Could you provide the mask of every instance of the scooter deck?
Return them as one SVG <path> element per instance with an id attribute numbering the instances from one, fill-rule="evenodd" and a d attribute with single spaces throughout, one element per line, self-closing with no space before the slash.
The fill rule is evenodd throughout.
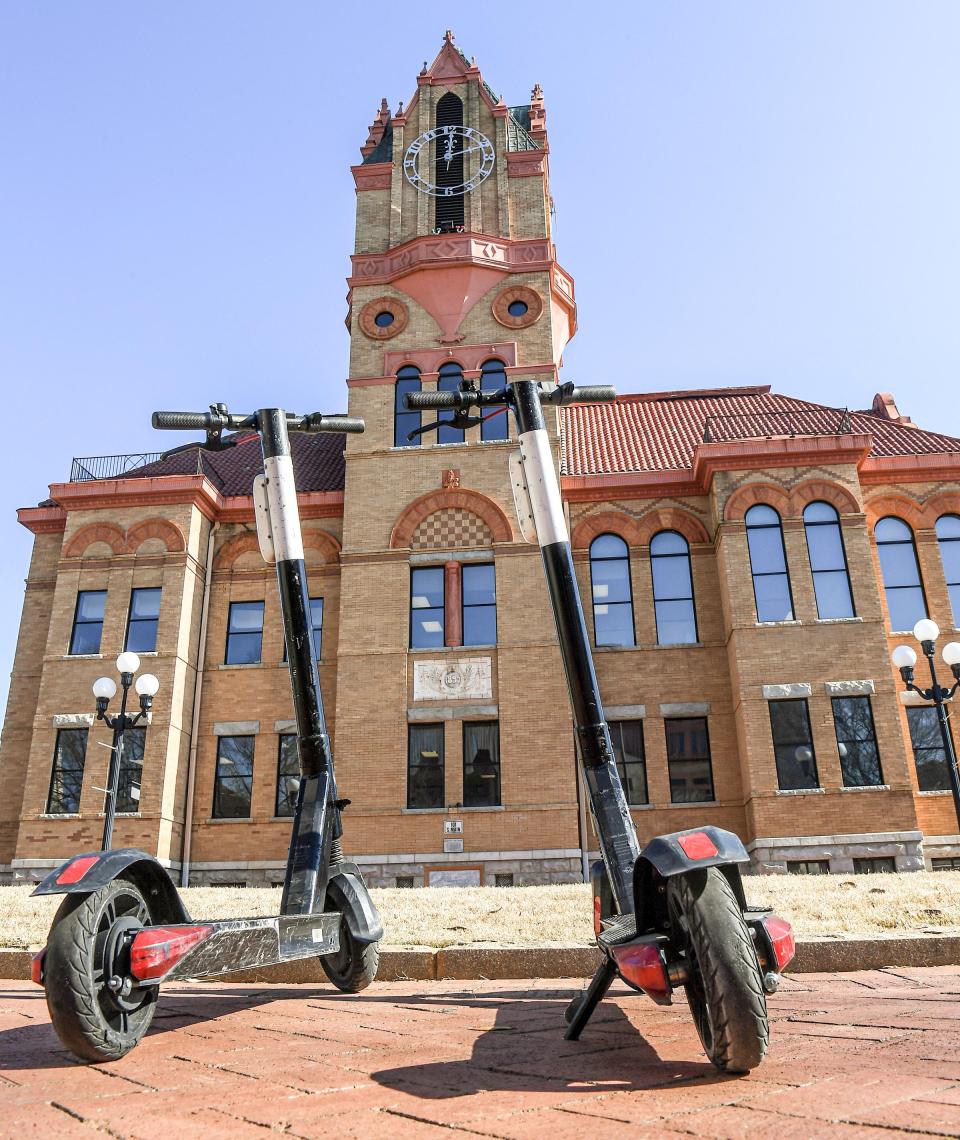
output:
<path id="1" fill-rule="evenodd" d="M 613 916 L 609 919 L 605 919 L 603 928 L 598 936 L 598 941 L 603 948 L 609 948 L 630 942 L 637 938 L 636 917 L 633 912 L 621 915 Z"/>

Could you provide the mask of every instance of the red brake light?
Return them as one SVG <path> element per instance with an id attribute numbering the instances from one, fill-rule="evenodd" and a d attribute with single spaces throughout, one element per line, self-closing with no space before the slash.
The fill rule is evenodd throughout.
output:
<path id="1" fill-rule="evenodd" d="M 46 952 L 46 946 L 32 956 L 31 965 L 31 978 L 34 983 L 41 986 L 43 985 L 43 965 Z"/>
<path id="2" fill-rule="evenodd" d="M 718 849 L 709 835 L 704 832 L 694 832 L 694 833 L 678 836 L 678 842 L 684 853 L 691 859 L 698 860 L 712 857 L 718 854 Z"/>
<path id="3" fill-rule="evenodd" d="M 61 885 L 74 883 L 78 881 L 89 871 L 91 867 L 99 861 L 100 855 L 92 855 L 75 859 L 67 865 L 57 878 L 57 883 Z"/>
<path id="4" fill-rule="evenodd" d="M 602 927 L 602 908 L 600 896 L 594 896 L 593 905 L 593 912 L 595 936 L 599 937 Z"/>
<path id="5" fill-rule="evenodd" d="M 773 949 L 776 958 L 777 972 L 781 972 L 793 958 L 795 954 L 795 940 L 791 925 L 783 919 L 776 915 L 766 915 L 761 920 Z"/>
<path id="6" fill-rule="evenodd" d="M 637 942 L 612 947 L 619 973 L 625 980 L 641 989 L 650 996 L 669 997 L 671 990 L 666 969 L 659 947 L 655 944 L 647 942 Z"/>
<path id="7" fill-rule="evenodd" d="M 138 933 L 132 944 L 130 954 L 130 971 L 140 981 L 152 980 L 164 975 L 195 946 L 206 939 L 213 931 L 212 925 L 148 927 Z"/>

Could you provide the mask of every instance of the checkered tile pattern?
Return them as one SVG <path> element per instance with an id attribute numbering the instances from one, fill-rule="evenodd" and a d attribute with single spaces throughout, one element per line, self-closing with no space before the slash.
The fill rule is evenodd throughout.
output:
<path id="1" fill-rule="evenodd" d="M 493 539 L 490 531 L 482 519 L 470 512 L 462 509 L 447 508 L 433 513 L 420 523 L 411 541 L 411 549 L 451 549 L 459 547 L 475 547 L 492 545 Z"/>

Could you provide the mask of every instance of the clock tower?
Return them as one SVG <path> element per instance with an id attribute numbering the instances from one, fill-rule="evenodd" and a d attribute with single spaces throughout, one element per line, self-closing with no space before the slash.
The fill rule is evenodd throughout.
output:
<path id="1" fill-rule="evenodd" d="M 471 768 L 469 723 L 500 737 L 495 796 L 491 777 L 463 835 L 463 854 L 512 846 L 504 836 L 505 814 L 545 851 L 575 847 L 577 828 L 573 763 L 551 778 L 557 811 L 526 813 L 530 793 L 521 724 L 549 719 L 572 757 L 572 737 L 538 551 L 523 541 L 514 509 L 508 463 L 514 429 L 503 410 L 475 426 L 430 428 L 431 416 L 404 408 L 408 391 L 457 390 L 463 382 L 494 389 L 519 376 L 555 384 L 564 348 L 576 329 L 573 281 L 557 262 L 552 240 L 546 114 L 540 85 L 523 105 L 511 105 L 497 94 L 447 32 L 433 64 L 423 64 L 412 100 L 392 111 L 384 98 L 353 170 L 357 193 L 356 238 L 348 292 L 350 337 L 349 413 L 365 418 L 366 432 L 347 443 L 335 740 L 346 793 L 355 801 L 347 841 L 356 852 L 444 857 L 443 828 L 421 812 L 470 807 L 480 778 Z M 422 725 L 434 726 L 435 746 L 417 744 Z M 557 413 L 547 410 L 552 446 L 558 448 Z M 523 678 L 536 675 L 538 692 L 531 698 Z M 418 766 L 432 767 L 425 796 Z"/>

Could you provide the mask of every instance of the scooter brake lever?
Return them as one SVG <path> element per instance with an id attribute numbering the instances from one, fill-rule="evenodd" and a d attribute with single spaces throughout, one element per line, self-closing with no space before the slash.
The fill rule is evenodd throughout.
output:
<path id="1" fill-rule="evenodd" d="M 179 454 L 198 448 L 208 451 L 221 451 L 237 445 L 237 440 L 232 437 L 225 440 L 217 439 L 203 443 L 192 442 L 175 447 L 162 453 L 160 459 L 165 460 Z"/>
<path id="2" fill-rule="evenodd" d="M 408 433 L 407 440 L 411 441 L 417 437 L 428 432 L 438 430 L 442 427 L 449 427 L 455 429 L 464 429 L 481 423 L 482 417 L 465 414 L 459 409 L 450 419 L 440 420 L 424 425 Z"/>

